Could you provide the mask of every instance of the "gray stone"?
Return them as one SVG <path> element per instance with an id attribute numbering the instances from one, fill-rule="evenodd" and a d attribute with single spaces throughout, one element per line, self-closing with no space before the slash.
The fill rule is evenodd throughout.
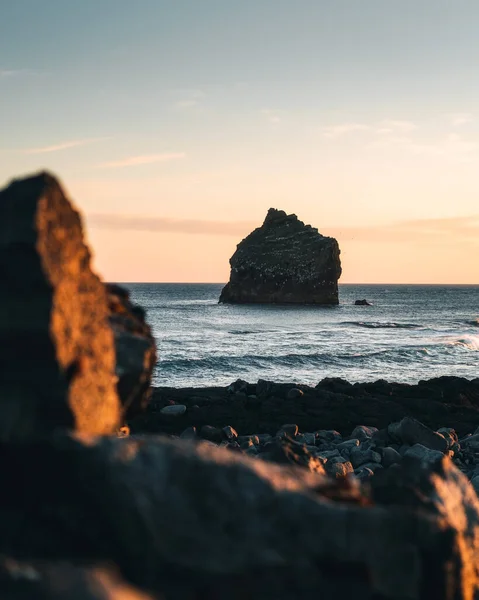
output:
<path id="1" fill-rule="evenodd" d="M 361 467 L 354 471 L 354 473 L 358 478 L 360 481 L 364 481 L 370 479 L 374 474 L 374 473 L 370 468 L 362 466 L 363 467 Z"/>
<path id="2" fill-rule="evenodd" d="M 296 441 L 303 443 L 309 446 L 314 446 L 316 441 L 316 437 L 314 433 L 305 433 L 301 434 L 296 435 Z"/>
<path id="3" fill-rule="evenodd" d="M 388 432 L 392 437 L 401 441 L 405 444 L 410 445 L 420 444 L 433 450 L 437 450 L 442 452 L 446 452 L 448 448 L 448 443 L 442 435 L 432 430 L 415 419 L 409 417 L 405 417 L 399 422 L 393 423 L 388 426 Z"/>
<path id="4" fill-rule="evenodd" d="M 433 463 L 443 458 L 444 454 L 437 450 L 433 450 L 424 446 L 420 444 L 416 444 L 411 447 L 405 452 L 404 457 L 413 457 L 418 459 L 425 463 Z"/>
<path id="5" fill-rule="evenodd" d="M 350 438 L 357 438 L 361 442 L 371 439 L 378 430 L 376 427 L 373 427 L 362 425 L 355 427 L 351 434 Z"/>
<path id="6" fill-rule="evenodd" d="M 84 241 L 81 217 L 73 207 L 57 180 L 47 172 L 16 180 L 0 192 L 0 266 L 2 290 L 0 312 L 0 441 L 23 438 L 38 434 L 47 435 L 60 427 L 95 434 L 112 434 L 121 423 L 122 409 L 116 386 L 114 334 L 108 322 L 109 311 L 105 286 L 91 269 L 90 252 Z"/>
<path id="7" fill-rule="evenodd" d="M 351 449 L 350 455 L 350 459 L 352 464 L 355 469 L 359 467 L 364 464 L 372 462 L 377 463 L 381 463 L 381 458 L 380 454 L 371 449 L 364 450 L 359 447 L 355 447 Z"/>
<path id="8" fill-rule="evenodd" d="M 170 405 L 163 407 L 160 411 L 161 414 L 168 416 L 176 417 L 184 415 L 186 413 L 187 407 L 184 405 L 178 405 L 174 404 L 176 405 Z"/>
<path id="9" fill-rule="evenodd" d="M 402 458 L 400 454 L 395 449 L 390 447 L 382 448 L 382 458 L 381 462 L 383 466 L 387 468 L 394 464 L 398 464 L 401 463 Z"/>
<path id="10" fill-rule="evenodd" d="M 277 434 L 277 436 L 279 436 L 283 434 L 287 434 L 288 436 L 295 437 L 298 433 L 298 426 L 295 424 L 283 424 Z"/>
<path id="11" fill-rule="evenodd" d="M 194 440 L 198 438 L 196 427 L 193 426 L 186 429 L 180 434 L 180 439 L 190 440 Z"/>
<path id="12" fill-rule="evenodd" d="M 292 400 L 301 398 L 304 394 L 304 393 L 301 389 L 297 388 L 293 388 L 288 391 L 287 395 L 287 399 Z"/>
<path id="13" fill-rule="evenodd" d="M 203 439 L 217 443 L 221 443 L 224 439 L 224 434 L 222 430 L 218 428 L 208 425 L 203 425 L 200 430 L 200 435 Z"/>
<path id="14" fill-rule="evenodd" d="M 237 432 L 233 427 L 229 426 L 225 426 L 222 430 L 226 438 L 231 441 L 236 439 L 238 438 L 238 434 Z"/>
<path id="15" fill-rule="evenodd" d="M 323 443 L 328 442 L 332 442 L 337 443 L 342 441 L 342 437 L 340 433 L 334 430 L 319 430 L 315 432 L 317 441 L 317 445 Z"/>
<path id="16" fill-rule="evenodd" d="M 336 448 L 339 450 L 346 449 L 350 450 L 355 447 L 359 447 L 360 443 L 359 439 L 350 439 L 337 444 Z"/>

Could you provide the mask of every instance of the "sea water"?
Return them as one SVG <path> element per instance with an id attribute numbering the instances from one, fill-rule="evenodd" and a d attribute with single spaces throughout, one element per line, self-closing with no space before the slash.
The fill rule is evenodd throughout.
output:
<path id="1" fill-rule="evenodd" d="M 154 375 L 154 385 L 180 387 L 226 385 L 239 378 L 255 383 L 259 378 L 281 382 L 294 382 L 314 385 L 325 377 L 340 377 L 352 382 L 373 381 L 379 379 L 409 383 L 446 374 L 474 379 L 479 376 L 479 286 L 387 285 L 340 285 L 340 305 L 333 307 L 267 305 L 229 305 L 217 304 L 222 284 L 126 284 L 134 300 L 147 310 L 147 319 L 157 340 L 159 359 Z M 373 306 L 354 306 L 354 300 L 365 297 Z"/>

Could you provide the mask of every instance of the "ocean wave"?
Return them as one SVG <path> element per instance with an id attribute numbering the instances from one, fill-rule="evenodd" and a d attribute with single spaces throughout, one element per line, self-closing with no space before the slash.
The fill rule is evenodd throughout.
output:
<path id="1" fill-rule="evenodd" d="M 357 321 L 346 321 L 341 323 L 341 325 L 345 325 L 354 326 L 373 329 L 379 329 L 383 328 L 392 329 L 421 329 L 424 327 L 421 325 L 409 323 L 383 322 L 375 321 L 371 322 Z"/>
<path id="2" fill-rule="evenodd" d="M 462 337 L 457 339 L 451 340 L 448 342 L 450 346 L 454 346 L 473 351 L 479 351 L 479 335 L 465 335 Z"/>

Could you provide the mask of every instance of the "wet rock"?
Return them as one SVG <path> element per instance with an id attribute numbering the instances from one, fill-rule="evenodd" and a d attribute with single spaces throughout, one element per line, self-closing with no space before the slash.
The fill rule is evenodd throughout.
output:
<path id="1" fill-rule="evenodd" d="M 176 405 L 170 405 L 163 407 L 160 411 L 160 413 L 166 416 L 176 417 L 184 415 L 186 413 L 187 407 L 184 405 L 178 405 L 174 404 Z"/>
<path id="2" fill-rule="evenodd" d="M 141 412 L 146 408 L 151 398 L 151 381 L 153 370 L 157 360 L 156 344 L 150 328 L 145 319 L 145 310 L 131 302 L 128 290 L 116 284 L 106 284 L 109 312 L 109 321 L 114 333 L 116 356 L 116 374 L 118 378 L 117 389 L 122 405 L 123 418 L 129 419 Z"/>
<path id="3" fill-rule="evenodd" d="M 109 312 L 105 287 L 90 267 L 90 252 L 84 241 L 81 218 L 66 196 L 58 181 L 47 172 L 16 180 L 0 192 L 0 269 L 3 291 L 0 309 L 0 439 L 26 438 L 38 432 L 46 434 L 60 428 L 102 434 L 114 433 L 120 423 L 121 407 L 116 388 L 114 336 L 108 321 Z"/>
<path id="4" fill-rule="evenodd" d="M 228 392 L 233 393 L 246 393 L 248 388 L 249 383 L 243 380 L 239 379 L 234 382 L 227 388 Z"/>
<path id="5" fill-rule="evenodd" d="M 372 304 L 368 301 L 366 299 L 362 299 L 360 300 L 356 300 L 354 303 L 354 305 L 359 306 L 372 306 Z"/>
<path id="6" fill-rule="evenodd" d="M 293 388 L 288 391 L 287 395 L 287 399 L 292 400 L 294 400 L 300 398 L 304 395 L 304 393 L 301 389 L 297 388 Z"/>
<path id="7" fill-rule="evenodd" d="M 317 229 L 303 223 L 294 215 L 287 215 L 284 211 L 270 209 L 262 226 L 256 229 L 241 242 L 230 260 L 231 268 L 230 280 L 221 293 L 219 302 L 232 303 L 288 303 L 311 304 L 338 304 L 338 288 L 337 283 L 341 273 L 338 242 L 332 238 L 322 236 Z"/>
<path id="8" fill-rule="evenodd" d="M 390 424 L 388 428 L 388 432 L 390 436 L 401 441 L 405 444 L 410 445 L 420 444 L 428 448 L 442 452 L 446 452 L 448 448 L 448 444 L 444 437 L 430 429 L 417 420 L 410 417 L 405 417 L 400 422 Z"/>

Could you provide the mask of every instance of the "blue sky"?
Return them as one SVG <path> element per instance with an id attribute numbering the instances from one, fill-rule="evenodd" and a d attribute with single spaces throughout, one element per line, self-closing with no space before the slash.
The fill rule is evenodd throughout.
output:
<path id="1" fill-rule="evenodd" d="M 457 236 L 457 218 L 474 220 L 479 212 L 477 170 L 479 155 L 479 44 L 478 40 L 479 4 L 474 0 L 401 0 L 313 0 L 173 0 L 82 0 L 17 0 L 3 4 L 0 10 L 0 181 L 44 167 L 58 173 L 87 217 L 101 269 L 111 278 L 132 279 L 134 267 L 125 258 L 125 238 L 135 249 L 136 260 L 145 262 L 155 247 L 171 248 L 175 256 L 171 267 L 159 262 L 144 268 L 140 278 L 221 280 L 227 276 L 229 254 L 244 232 L 262 220 L 269 205 L 283 208 L 339 238 L 348 261 L 344 271 L 349 280 L 377 280 L 388 276 L 387 268 L 370 264 L 379 247 L 393 261 L 393 280 L 407 278 L 407 264 L 394 263 L 405 242 L 422 251 L 424 270 L 414 274 L 415 279 L 479 277 L 478 269 L 454 275 L 454 263 L 475 251 L 474 234 Z M 423 249 L 414 226 L 402 241 L 381 240 L 379 229 L 421 219 L 431 227 L 430 219 L 443 219 L 454 252 L 439 249 L 440 237 Z M 207 221 L 201 244 L 205 251 L 196 258 L 185 254 L 184 245 L 193 243 L 188 220 Z M 163 223 L 156 232 L 138 232 L 139 220 Z M 225 237 L 210 233 L 236 220 L 239 227 Z M 446 276 L 440 266 L 447 251 L 454 257 Z M 115 221 L 114 231 L 106 226 L 110 217 Z M 363 240 L 366 231 L 372 243 Z"/>

